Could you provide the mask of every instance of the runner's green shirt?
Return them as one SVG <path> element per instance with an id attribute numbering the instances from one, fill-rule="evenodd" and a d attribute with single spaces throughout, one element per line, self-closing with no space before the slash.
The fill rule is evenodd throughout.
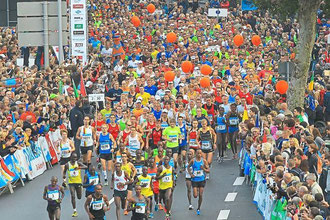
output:
<path id="1" fill-rule="evenodd" d="M 163 136 L 166 136 L 169 141 L 167 141 L 166 146 L 169 148 L 174 148 L 179 146 L 179 137 L 181 134 L 180 128 L 176 126 L 177 127 L 173 127 L 175 128 L 169 127 L 165 128 L 163 132 Z"/>

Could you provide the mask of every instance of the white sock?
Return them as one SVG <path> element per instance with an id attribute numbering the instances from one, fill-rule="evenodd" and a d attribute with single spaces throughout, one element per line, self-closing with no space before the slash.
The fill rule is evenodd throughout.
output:
<path id="1" fill-rule="evenodd" d="M 75 212 L 77 212 L 76 208 L 72 210 Z"/>
<path id="2" fill-rule="evenodd" d="M 103 171 L 104 179 L 107 179 L 107 171 L 103 170 L 102 173 Z"/>

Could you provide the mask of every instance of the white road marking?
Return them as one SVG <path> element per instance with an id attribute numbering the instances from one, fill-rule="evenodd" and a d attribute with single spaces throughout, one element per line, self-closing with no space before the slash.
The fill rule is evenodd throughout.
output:
<path id="1" fill-rule="evenodd" d="M 233 202 L 235 200 L 237 193 L 228 193 L 225 199 L 225 202 Z"/>
<path id="2" fill-rule="evenodd" d="M 217 220 L 224 220 L 228 219 L 228 218 L 230 211 L 231 210 L 220 210 L 220 212 L 218 216 Z"/>
<path id="3" fill-rule="evenodd" d="M 114 197 L 110 199 L 112 200 L 109 201 L 110 206 L 114 201 Z"/>
<path id="4" fill-rule="evenodd" d="M 245 177 L 237 177 L 234 183 L 233 184 L 234 186 L 241 185 L 242 185 L 245 179 Z"/>

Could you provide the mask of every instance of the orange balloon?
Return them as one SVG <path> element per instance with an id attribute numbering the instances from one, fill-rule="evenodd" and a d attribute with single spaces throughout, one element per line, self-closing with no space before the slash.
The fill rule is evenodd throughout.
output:
<path id="1" fill-rule="evenodd" d="M 155 5 L 153 4 L 149 4 L 147 7 L 148 12 L 150 13 L 154 13 L 156 8 L 155 9 Z"/>
<path id="2" fill-rule="evenodd" d="M 139 18 L 137 16 L 133 16 L 131 19 L 131 21 L 135 27 L 136 27 L 140 26 L 141 22 Z"/>
<path id="3" fill-rule="evenodd" d="M 176 42 L 177 38 L 176 34 L 173 32 L 171 32 L 167 34 L 167 41 L 170 43 L 172 43 Z"/>
<path id="4" fill-rule="evenodd" d="M 244 37 L 240 35 L 236 35 L 233 40 L 235 45 L 238 46 L 238 47 L 242 45 L 244 40 L 243 38 Z"/>
<path id="5" fill-rule="evenodd" d="M 201 73 L 204 75 L 210 75 L 212 73 L 212 69 L 209 65 L 205 64 L 203 65 L 202 65 L 201 69 Z"/>
<path id="6" fill-rule="evenodd" d="M 258 46 L 261 44 L 261 39 L 258 35 L 254 35 L 251 40 L 253 45 Z"/>
<path id="7" fill-rule="evenodd" d="M 164 73 L 166 74 L 164 76 L 166 81 L 173 81 L 175 78 L 175 73 L 172 71 L 168 71 Z"/>
<path id="8" fill-rule="evenodd" d="M 200 81 L 200 83 L 201 87 L 205 88 L 210 87 L 210 79 L 206 77 L 203 77 Z"/>
<path id="9" fill-rule="evenodd" d="M 281 80 L 277 82 L 276 85 L 276 91 L 281 94 L 285 94 L 287 92 L 288 88 L 289 87 L 287 82 L 283 80 Z"/>
<path id="10" fill-rule="evenodd" d="M 182 70 L 184 73 L 188 73 L 192 70 L 193 66 L 191 62 L 189 61 L 186 61 L 182 62 L 181 66 Z"/>

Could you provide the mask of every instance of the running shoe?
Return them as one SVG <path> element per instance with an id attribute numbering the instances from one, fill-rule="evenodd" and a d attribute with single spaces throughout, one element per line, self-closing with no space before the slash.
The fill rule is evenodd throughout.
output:
<path id="1" fill-rule="evenodd" d="M 197 209 L 196 214 L 199 215 L 200 215 L 200 210 Z"/>
<path id="2" fill-rule="evenodd" d="M 63 182 L 62 185 L 65 189 L 67 186 L 66 182 Z"/>
<path id="3" fill-rule="evenodd" d="M 189 205 L 189 210 L 193 210 L 193 206 L 191 205 Z"/>
<path id="4" fill-rule="evenodd" d="M 128 211 L 126 210 L 124 210 L 124 215 L 128 215 Z"/>
<path id="5" fill-rule="evenodd" d="M 105 179 L 104 186 L 108 186 L 109 184 L 107 179 Z"/>
<path id="6" fill-rule="evenodd" d="M 154 208 L 156 212 L 159 210 L 159 205 L 157 204 L 155 204 L 155 208 Z"/>
<path id="7" fill-rule="evenodd" d="M 170 220 L 170 215 L 168 214 L 165 215 L 165 220 Z"/>
<path id="8" fill-rule="evenodd" d="M 208 172 L 206 175 L 206 180 L 209 180 L 210 178 L 210 176 Z"/>
<path id="9" fill-rule="evenodd" d="M 72 215 L 72 217 L 77 217 L 78 215 L 78 214 L 75 210 Z"/>
<path id="10" fill-rule="evenodd" d="M 152 212 L 149 214 L 149 218 L 152 218 L 150 219 L 154 218 L 154 214 Z"/>
<path id="11" fill-rule="evenodd" d="M 158 206 L 159 210 L 163 210 L 164 209 L 162 205 L 162 204 L 159 203 Z"/>

